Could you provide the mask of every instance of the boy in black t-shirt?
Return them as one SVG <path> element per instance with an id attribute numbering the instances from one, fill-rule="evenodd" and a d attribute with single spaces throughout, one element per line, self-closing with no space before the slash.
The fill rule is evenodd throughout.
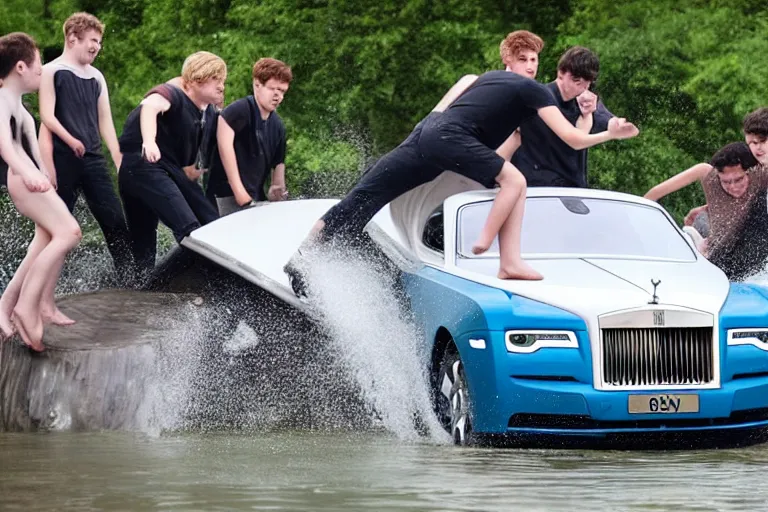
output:
<path id="1" fill-rule="evenodd" d="M 80 12 L 69 17 L 64 24 L 65 43 L 63 55 L 44 66 L 40 91 L 40 113 L 43 124 L 40 130 L 40 144 L 43 158 L 51 171 L 53 183 L 69 210 L 73 211 L 79 194 L 82 190 L 88 206 L 101 229 L 113 260 L 119 281 L 123 282 L 130 267 L 129 238 L 122 207 L 118 197 L 102 151 L 101 140 L 105 141 L 115 165 L 119 169 L 122 159 L 111 112 L 107 84 L 101 72 L 92 65 L 100 50 L 104 26 L 94 15 Z"/>
<path id="2" fill-rule="evenodd" d="M 285 159 L 286 138 L 284 124 L 275 111 L 282 101 L 292 79 L 291 69 L 283 62 L 270 58 L 262 58 L 253 66 L 253 95 L 236 101 L 223 110 L 219 116 L 217 130 L 217 149 L 211 161 L 211 174 L 208 186 L 215 195 L 220 215 L 226 215 L 242 209 L 252 201 L 281 201 L 287 196 L 285 185 Z M 264 184 L 271 170 L 271 184 L 268 194 L 264 194 Z"/>
<path id="3" fill-rule="evenodd" d="M 587 187 L 587 149 L 576 150 L 563 141 L 538 117 L 533 117 L 524 122 L 520 128 L 522 145 L 512 158 L 512 162 L 526 178 L 528 186 L 540 186 Z M 599 69 L 599 59 L 591 50 L 579 46 L 575 46 L 566 51 L 559 60 L 556 80 L 545 85 L 555 99 L 556 105 L 570 123 L 586 133 L 596 133 L 606 130 L 608 123 L 613 116 L 589 89 L 598 77 Z"/>
<path id="4" fill-rule="evenodd" d="M 156 255 L 156 232 L 158 219 L 170 228 L 178 242 L 195 229 L 216 219 L 218 215 L 214 207 L 206 198 L 196 180 L 202 172 L 196 167 L 202 136 L 202 122 L 204 111 L 210 103 L 217 104 L 223 99 L 226 65 L 221 58 L 208 52 L 197 52 L 186 59 L 182 71 L 183 89 L 166 83 L 151 89 L 137 108 L 129 115 L 120 139 L 123 161 L 119 175 L 119 189 L 123 200 L 131 238 L 131 247 L 136 264 L 143 274 L 154 267 Z"/>
<path id="5" fill-rule="evenodd" d="M 522 121 L 537 115 L 572 147 L 580 149 L 613 139 L 635 137 L 638 132 L 636 127 L 622 119 L 614 119 L 607 131 L 597 134 L 586 134 L 571 125 L 554 104 L 554 98 L 544 86 L 526 77 L 506 71 L 490 71 L 475 79 L 460 80 L 438 105 L 450 105 L 442 113 L 434 112 L 417 125 L 406 141 L 375 163 L 346 197 L 326 213 L 314 226 L 308 242 L 342 236 L 357 236 L 379 209 L 400 195 L 435 178 L 445 170 L 451 170 L 491 188 L 498 184 L 500 188 L 481 233 L 472 250 L 475 254 L 486 252 L 498 234 L 500 250 L 499 279 L 541 280 L 541 275 L 521 259 L 520 240 L 526 185 L 522 174 L 500 154 L 511 155 L 515 149 L 510 142 L 516 140 L 513 134 Z M 305 293 L 306 283 L 300 261 L 295 255 L 285 268 L 295 292 L 301 295 Z"/>

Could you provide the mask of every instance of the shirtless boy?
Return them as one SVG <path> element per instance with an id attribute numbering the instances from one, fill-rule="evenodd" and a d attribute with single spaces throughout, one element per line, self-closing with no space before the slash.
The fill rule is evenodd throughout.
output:
<path id="1" fill-rule="evenodd" d="M 22 95 L 38 90 L 41 81 L 42 67 L 39 51 L 34 40 L 26 34 L 16 32 L 0 38 L 0 139 L 0 156 L 8 165 L 7 186 L 12 200 L 19 212 L 35 222 L 35 234 L 26 255 L 0 299 L 0 331 L 5 339 L 17 331 L 26 344 L 38 352 L 44 349 L 42 342 L 44 321 L 66 324 L 73 322 L 60 313 L 53 302 L 53 291 L 68 252 L 78 244 L 81 238 L 80 227 L 52 187 L 44 164 L 41 160 L 33 118 L 22 105 Z M 24 151 L 25 144 L 31 154 Z"/>

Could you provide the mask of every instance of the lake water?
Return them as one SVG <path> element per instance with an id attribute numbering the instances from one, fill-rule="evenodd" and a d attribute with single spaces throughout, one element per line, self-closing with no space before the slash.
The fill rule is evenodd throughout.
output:
<path id="1" fill-rule="evenodd" d="M 384 433 L 330 433 L 299 431 L 168 435 L 156 436 L 116 432 L 92 434 L 61 433 L 0 435 L 0 507 L 4 510 L 276 510 L 381 511 L 637 510 L 755 511 L 768 509 L 768 491 L 765 484 L 768 461 L 768 445 L 732 450 L 667 452 L 486 449 L 464 448 L 424 442 L 405 442 Z"/>

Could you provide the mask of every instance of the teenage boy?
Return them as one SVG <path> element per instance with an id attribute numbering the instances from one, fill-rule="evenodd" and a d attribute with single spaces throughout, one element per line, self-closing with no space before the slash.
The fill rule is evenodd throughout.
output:
<path id="1" fill-rule="evenodd" d="M 217 149 L 211 162 L 211 174 L 208 186 L 216 197 L 219 213 L 223 216 L 241 210 L 253 201 L 279 201 L 286 198 L 285 173 L 286 134 L 284 125 L 276 110 L 283 100 L 292 79 L 291 69 L 284 62 L 270 58 L 262 58 L 255 63 L 252 73 L 253 95 L 237 100 L 222 111 L 218 119 L 217 132 Z M 265 194 L 265 182 L 271 172 L 269 191 Z"/>
<path id="2" fill-rule="evenodd" d="M 737 213 L 729 237 L 730 243 L 721 244 L 713 250 L 711 245 L 706 253 L 711 261 L 725 271 L 732 280 L 741 279 L 763 269 L 768 258 L 768 203 L 766 192 L 758 188 L 750 200 L 750 204 L 745 213 Z M 760 177 L 768 168 L 768 108 L 762 107 L 746 115 L 743 121 L 743 130 L 746 144 L 761 168 L 750 169 L 750 188 L 754 186 L 752 176 Z M 697 232 L 706 238 L 718 222 L 717 218 L 710 221 L 709 203 L 690 210 L 685 219 L 686 230 L 693 226 L 696 232 L 692 233 L 698 239 Z"/>
<path id="3" fill-rule="evenodd" d="M 43 325 L 45 321 L 64 325 L 74 323 L 55 307 L 53 293 L 67 253 L 76 246 L 81 238 L 80 228 L 64 203 L 53 190 L 41 156 L 35 133 L 34 120 L 22 105 L 22 95 L 37 91 L 41 81 L 42 67 L 39 50 L 34 40 L 26 34 L 17 32 L 0 37 L 0 156 L 7 165 L 7 185 L 10 196 L 18 211 L 35 222 L 35 233 L 26 255 L 0 299 L 0 333 L 5 339 L 17 331 L 26 344 L 35 350 L 42 351 Z"/>
<path id="4" fill-rule="evenodd" d="M 512 163 L 517 166 L 526 178 L 528 186 L 548 186 L 587 187 L 587 149 L 574 149 L 558 137 L 539 117 L 533 117 L 520 124 L 521 146 L 512 158 Z M 570 123 L 586 133 L 596 133 L 606 130 L 610 119 L 614 117 L 588 88 L 597 80 L 599 69 L 599 58 L 590 50 L 583 47 L 575 46 L 566 51 L 559 60 L 556 80 L 546 85 L 555 100 L 555 104 Z"/>
<path id="5" fill-rule="evenodd" d="M 542 39 L 535 34 L 525 30 L 519 30 L 509 33 L 507 36 L 500 44 L 500 56 L 506 70 L 525 76 L 532 79 L 536 78 L 539 62 L 539 55 L 543 49 L 544 43 Z"/>
<path id="6" fill-rule="evenodd" d="M 737 235 L 745 224 L 753 205 L 760 195 L 765 195 L 768 184 L 768 168 L 759 165 L 746 142 L 730 143 L 720 149 L 712 158 L 711 162 L 697 164 L 654 187 L 645 194 L 646 198 L 656 201 L 697 181 L 702 185 L 707 201 L 710 224 L 709 236 L 698 241 L 697 246 L 700 252 L 706 256 L 725 250 L 732 245 Z"/>
<path id="7" fill-rule="evenodd" d="M 100 52 L 104 26 L 95 16 L 80 11 L 69 17 L 63 25 L 65 39 L 63 55 L 44 66 L 39 96 L 42 125 L 40 131 L 40 145 L 44 162 L 52 174 L 53 183 L 71 213 L 74 209 L 78 197 L 81 191 L 91 212 L 101 228 L 119 280 L 123 283 L 130 267 L 129 238 L 122 207 L 104 157 L 101 142 L 103 137 L 116 168 L 120 167 L 122 158 L 112 117 L 107 84 L 102 73 L 92 64 Z"/>
<path id="8" fill-rule="evenodd" d="M 123 159 L 119 177 L 119 189 L 124 205 L 131 238 L 131 249 L 139 272 L 145 275 L 155 266 L 158 219 L 170 228 L 178 242 L 195 229 L 217 218 L 218 214 L 213 206 L 205 197 L 197 181 L 202 171 L 196 167 L 202 136 L 203 114 L 209 104 L 219 104 L 223 97 L 226 74 L 226 64 L 220 57 L 208 52 L 198 52 L 186 58 L 182 70 L 182 88 L 166 83 L 151 89 L 136 109 L 129 114 L 120 141 Z"/>
<path id="9" fill-rule="evenodd" d="M 403 143 L 377 161 L 364 175 L 348 195 L 326 213 L 315 225 L 308 240 L 326 240 L 340 235 L 357 236 L 380 208 L 405 192 L 434 179 L 445 170 L 450 170 L 469 178 L 489 188 L 500 186 L 486 223 L 472 249 L 477 254 L 485 252 L 498 234 L 500 250 L 499 279 L 542 280 L 541 275 L 522 260 L 520 253 L 520 236 L 525 200 L 525 179 L 519 171 L 495 150 L 511 138 L 522 122 L 537 115 L 571 146 L 580 149 L 614 139 L 634 137 L 639 133 L 636 127 L 622 119 L 614 119 L 605 131 L 598 134 L 586 134 L 571 125 L 555 105 L 554 98 L 544 86 L 527 77 L 505 71 L 490 71 L 463 87 L 454 87 L 444 99 L 449 106 L 441 114 L 432 114 L 419 124 Z M 304 294 L 305 278 L 300 268 L 300 260 L 295 256 L 285 267 L 296 293 Z"/>

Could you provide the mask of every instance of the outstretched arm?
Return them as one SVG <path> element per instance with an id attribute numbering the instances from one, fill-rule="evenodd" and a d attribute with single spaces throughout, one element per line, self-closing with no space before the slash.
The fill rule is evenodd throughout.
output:
<path id="1" fill-rule="evenodd" d="M 585 149 L 610 140 L 631 138 L 639 134 L 639 130 L 631 123 L 622 118 L 612 118 L 608 125 L 608 130 L 594 134 L 588 134 L 571 125 L 556 106 L 550 105 L 538 109 L 538 115 L 547 125 L 554 132 L 567 144 L 575 150 Z"/>
<path id="2" fill-rule="evenodd" d="M 645 198 L 657 201 L 667 195 L 683 188 L 703 178 L 712 170 L 712 166 L 706 163 L 700 163 L 682 172 L 655 186 L 644 195 Z"/>
<path id="3" fill-rule="evenodd" d="M 85 148 L 82 142 L 68 132 L 55 116 L 56 96 L 54 82 L 54 76 L 55 72 L 50 66 L 43 67 L 39 91 L 39 109 L 41 120 L 53 134 L 56 134 L 78 157 L 82 157 L 85 152 Z"/>
<path id="4" fill-rule="evenodd" d="M 450 106 L 478 77 L 477 75 L 465 75 L 455 83 L 432 110 L 434 112 L 442 112 Z"/>

